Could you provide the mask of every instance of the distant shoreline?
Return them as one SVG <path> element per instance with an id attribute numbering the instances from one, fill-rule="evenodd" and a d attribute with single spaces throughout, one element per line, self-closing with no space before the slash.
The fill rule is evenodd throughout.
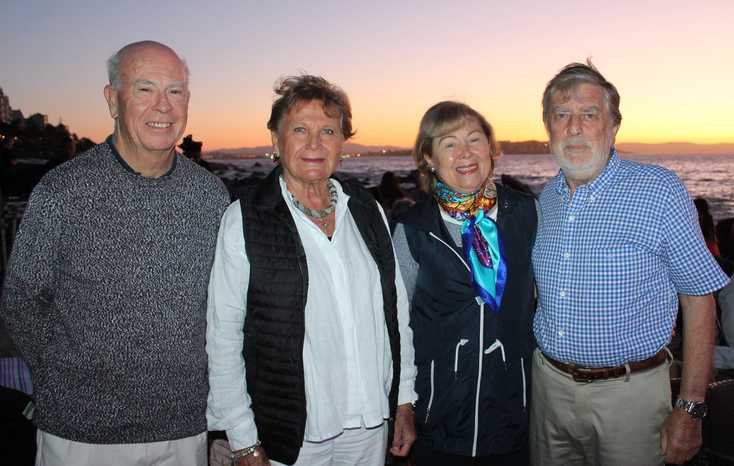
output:
<path id="1" fill-rule="evenodd" d="M 641 155 L 715 155 L 730 156 L 734 155 L 734 143 L 701 144 L 682 142 L 654 143 L 631 143 L 616 143 L 617 150 L 622 154 Z M 363 145 L 347 143 L 344 148 L 345 157 L 376 156 L 410 156 L 412 149 L 403 147 L 374 145 Z M 210 150 L 203 153 L 203 157 L 210 160 L 227 159 L 243 159 L 268 157 L 272 149 L 271 145 L 239 148 Z M 549 154 L 548 142 L 531 140 L 531 141 L 499 141 L 502 153 L 507 155 L 520 154 Z"/>

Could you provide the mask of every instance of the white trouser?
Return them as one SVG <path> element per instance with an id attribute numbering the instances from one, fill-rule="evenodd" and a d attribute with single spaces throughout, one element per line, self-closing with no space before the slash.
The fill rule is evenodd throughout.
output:
<path id="1" fill-rule="evenodd" d="M 337 437 L 320 442 L 303 442 L 297 461 L 293 466 L 384 466 L 387 446 L 387 427 L 385 423 L 377 427 L 371 428 L 346 429 Z M 223 440 L 214 440 L 209 460 L 211 466 L 229 466 L 229 444 Z M 270 460 L 271 466 L 285 466 L 281 463 Z"/>
<path id="2" fill-rule="evenodd" d="M 387 446 L 387 427 L 384 422 L 381 426 L 371 428 L 345 429 L 342 434 L 334 438 L 317 443 L 305 441 L 301 447 L 297 461 L 293 466 L 384 466 Z M 271 466 L 286 466 L 281 463 L 271 460 Z"/>
<path id="3" fill-rule="evenodd" d="M 37 447 L 36 466 L 101 466 L 207 466 L 207 433 L 203 432 L 197 435 L 176 440 L 146 443 L 124 444 L 92 444 L 72 441 L 38 430 L 37 435 Z"/>

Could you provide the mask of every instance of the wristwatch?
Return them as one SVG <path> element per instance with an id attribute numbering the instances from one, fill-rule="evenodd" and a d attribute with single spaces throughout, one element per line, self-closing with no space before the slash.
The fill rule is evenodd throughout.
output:
<path id="1" fill-rule="evenodd" d="M 679 398 L 675 402 L 675 407 L 683 410 L 695 419 L 702 420 L 707 414 L 708 409 L 705 402 L 692 401 Z"/>

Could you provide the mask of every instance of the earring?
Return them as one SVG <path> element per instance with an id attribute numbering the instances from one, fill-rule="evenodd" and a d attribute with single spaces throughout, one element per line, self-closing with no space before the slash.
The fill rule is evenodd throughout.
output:
<path id="1" fill-rule="evenodd" d="M 436 171 L 435 167 L 432 164 L 430 167 L 430 171 L 433 173 L 437 172 Z"/>
<path id="2" fill-rule="evenodd" d="M 280 155 L 278 151 L 273 151 L 270 155 L 270 159 L 271 159 L 273 163 L 277 163 L 279 161 L 280 157 Z"/>

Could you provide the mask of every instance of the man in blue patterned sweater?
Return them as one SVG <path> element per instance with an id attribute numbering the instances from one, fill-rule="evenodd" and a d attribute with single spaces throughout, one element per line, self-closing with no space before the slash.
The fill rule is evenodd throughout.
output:
<path id="1" fill-rule="evenodd" d="M 704 394 L 711 374 L 715 311 L 712 293 L 728 283 L 705 246 L 691 200 L 678 177 L 664 168 L 621 159 L 613 146 L 621 121 L 618 91 L 590 64 L 573 63 L 565 67 L 548 83 L 543 96 L 543 119 L 550 138 L 550 147 L 561 172 L 546 185 L 540 197 L 541 216 L 533 254 L 534 269 L 538 286 L 538 306 L 533 328 L 539 347 L 534 357 L 530 442 L 534 465 L 655 465 L 665 461 L 679 464 L 692 457 L 701 445 L 701 418 L 705 413 Z M 683 376 L 679 398 L 672 409 L 668 366 L 670 357 L 666 347 L 670 340 L 679 302 L 683 313 L 685 338 Z"/>
<path id="2" fill-rule="evenodd" d="M 31 371 L 36 407 L 34 422 L 38 427 L 36 465 L 128 465 L 147 464 L 206 465 L 206 399 L 208 391 L 205 340 L 207 286 L 220 218 L 230 198 L 217 178 L 173 150 L 186 125 L 189 98 L 187 65 L 168 46 L 148 41 L 126 45 L 108 61 L 110 84 L 103 89 L 115 125 L 113 134 L 103 143 L 46 174 L 33 191 L 14 246 L 5 283 L 0 314 Z"/>

